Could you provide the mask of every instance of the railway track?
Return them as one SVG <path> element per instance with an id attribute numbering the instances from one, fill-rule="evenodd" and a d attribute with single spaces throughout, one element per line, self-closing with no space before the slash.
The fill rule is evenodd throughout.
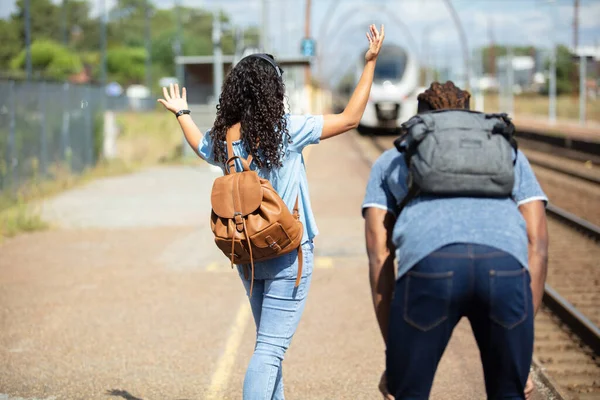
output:
<path id="1" fill-rule="evenodd" d="M 550 245 L 550 263 L 542 310 L 536 318 L 536 335 L 534 356 L 541 369 L 549 374 L 550 378 L 555 381 L 564 397 L 579 400 L 600 399 L 600 306 L 600 249 L 600 227 L 556 205 L 549 204 L 546 211 L 549 217 Z M 557 162 L 545 162 L 543 168 L 585 184 L 600 188 L 600 180 L 590 174 L 582 174 Z M 395 137 L 369 137 L 372 143 L 380 153 L 392 147 Z M 535 166 L 542 163 L 530 162 Z"/>

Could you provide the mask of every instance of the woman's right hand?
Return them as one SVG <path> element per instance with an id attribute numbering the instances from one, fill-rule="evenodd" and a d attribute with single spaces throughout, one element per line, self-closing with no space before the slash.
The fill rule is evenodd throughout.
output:
<path id="1" fill-rule="evenodd" d="M 385 26 L 381 25 L 381 32 L 379 32 L 374 24 L 371 24 L 369 28 L 369 32 L 365 33 L 369 41 L 369 48 L 365 56 L 365 60 L 368 62 L 374 60 L 378 57 L 380 51 L 384 40 L 385 35 L 384 31 L 384 27 Z"/>
<path id="2" fill-rule="evenodd" d="M 157 101 L 161 103 L 165 108 L 175 114 L 179 111 L 182 110 L 188 109 L 187 96 L 185 86 L 180 93 L 178 84 L 170 84 L 169 90 L 167 92 L 167 88 L 163 87 L 163 91 L 164 99 L 158 99 Z"/>
<path id="3" fill-rule="evenodd" d="M 389 392 L 387 386 L 387 382 L 386 371 L 384 371 L 380 379 L 379 383 L 378 388 L 382 395 L 383 396 L 383 400 L 394 400 L 395 398 Z"/>

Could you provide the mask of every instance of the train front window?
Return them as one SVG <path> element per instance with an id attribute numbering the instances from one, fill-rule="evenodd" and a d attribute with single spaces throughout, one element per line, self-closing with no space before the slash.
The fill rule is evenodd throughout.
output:
<path id="1" fill-rule="evenodd" d="M 396 81 L 402 79 L 406 65 L 406 56 L 403 54 L 388 54 L 382 58 L 383 53 L 378 59 L 374 73 L 374 81 L 383 81 L 387 80 L 392 81 Z"/>

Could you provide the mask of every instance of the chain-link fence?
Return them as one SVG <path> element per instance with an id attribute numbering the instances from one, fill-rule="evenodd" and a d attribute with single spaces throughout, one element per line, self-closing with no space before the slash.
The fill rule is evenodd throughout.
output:
<path id="1" fill-rule="evenodd" d="M 57 167 L 65 168 L 76 173 L 82 172 L 85 168 L 94 165 L 102 145 L 102 135 L 104 96 L 102 88 L 65 83 L 26 82 L 0 81 L 0 193 L 15 192 L 25 183 L 33 180 L 51 178 L 55 173 Z"/>

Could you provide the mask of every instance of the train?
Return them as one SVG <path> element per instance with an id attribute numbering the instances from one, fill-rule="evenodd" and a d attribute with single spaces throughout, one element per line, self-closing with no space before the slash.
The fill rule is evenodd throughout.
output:
<path id="1" fill-rule="evenodd" d="M 368 103 L 359 125 L 359 133 L 392 133 L 397 131 L 401 124 L 417 113 L 417 96 L 423 89 L 419 84 L 420 66 L 417 57 L 398 45 L 383 45 L 378 58 L 374 74 L 374 79 Z M 356 64 L 355 81 L 357 83 L 364 66 L 364 57 L 361 62 Z"/>

